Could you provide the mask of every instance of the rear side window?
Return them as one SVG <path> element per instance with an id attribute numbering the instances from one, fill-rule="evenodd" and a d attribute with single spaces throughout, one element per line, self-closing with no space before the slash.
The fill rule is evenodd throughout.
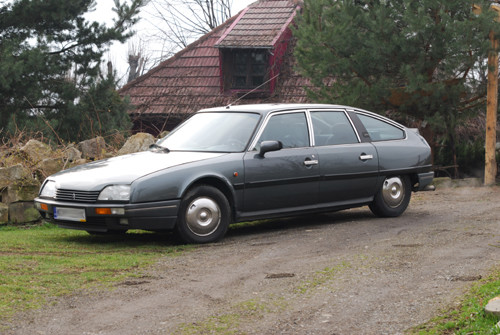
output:
<path id="1" fill-rule="evenodd" d="M 385 122 L 378 119 L 361 114 L 357 114 L 358 118 L 366 129 L 372 141 L 400 140 L 405 138 L 405 134 L 403 130 L 397 127 Z"/>
<path id="2" fill-rule="evenodd" d="M 319 111 L 317 112 L 311 112 L 311 117 L 314 131 L 315 145 L 318 146 L 323 146 L 358 143 L 357 137 L 345 113 L 340 111 Z"/>

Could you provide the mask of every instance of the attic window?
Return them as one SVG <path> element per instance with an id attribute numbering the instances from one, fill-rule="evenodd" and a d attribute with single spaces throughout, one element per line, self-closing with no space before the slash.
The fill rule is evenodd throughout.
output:
<path id="1" fill-rule="evenodd" d="M 264 50 L 238 50 L 233 53 L 234 65 L 233 71 L 232 88 L 239 89 L 252 89 L 261 85 L 265 82 L 266 67 L 267 63 L 266 55 Z"/>
<path id="2" fill-rule="evenodd" d="M 222 52 L 222 62 L 224 90 L 239 90 L 246 91 L 258 88 L 259 90 L 267 90 L 269 89 L 266 85 L 262 85 L 267 81 L 268 65 L 268 54 L 267 49 L 227 49 Z"/>

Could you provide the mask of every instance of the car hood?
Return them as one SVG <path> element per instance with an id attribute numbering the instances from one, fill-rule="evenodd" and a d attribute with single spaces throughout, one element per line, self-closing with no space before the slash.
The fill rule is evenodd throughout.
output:
<path id="1" fill-rule="evenodd" d="M 56 181 L 56 187 L 60 189 L 81 190 L 93 191 L 102 189 L 104 186 L 114 184 L 129 184 L 141 177 L 161 170 L 180 165 L 203 160 L 215 158 L 227 154 L 225 153 L 181 152 L 166 152 L 145 151 L 143 152 L 135 153 L 111 158 L 89 163 L 65 170 L 59 172 L 47 178 Z"/>

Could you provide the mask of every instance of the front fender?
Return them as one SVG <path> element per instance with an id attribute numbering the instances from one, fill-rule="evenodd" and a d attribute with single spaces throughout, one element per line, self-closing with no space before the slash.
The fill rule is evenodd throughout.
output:
<path id="1" fill-rule="evenodd" d="M 217 180 L 234 194 L 234 185 L 243 184 L 244 178 L 243 171 L 242 153 L 235 153 L 216 158 L 169 168 L 140 178 L 132 184 L 131 202 L 134 203 L 179 199 L 184 195 L 189 188 L 195 184 L 208 180 Z"/>

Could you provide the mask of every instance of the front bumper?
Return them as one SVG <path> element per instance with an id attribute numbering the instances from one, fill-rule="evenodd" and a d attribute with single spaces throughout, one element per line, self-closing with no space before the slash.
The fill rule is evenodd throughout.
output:
<path id="1" fill-rule="evenodd" d="M 39 198 L 34 200 L 37 209 L 44 219 L 54 223 L 61 227 L 96 232 L 104 232 L 114 230 L 140 229 L 158 231 L 172 230 L 175 226 L 180 200 L 174 200 L 135 204 L 92 203 L 94 204 L 66 202 Z M 74 215 L 67 215 L 61 218 L 54 214 L 63 210 L 67 213 L 81 213 L 78 218 Z M 108 208 L 114 210 L 111 212 L 119 214 L 98 214 L 98 212 Z"/>

